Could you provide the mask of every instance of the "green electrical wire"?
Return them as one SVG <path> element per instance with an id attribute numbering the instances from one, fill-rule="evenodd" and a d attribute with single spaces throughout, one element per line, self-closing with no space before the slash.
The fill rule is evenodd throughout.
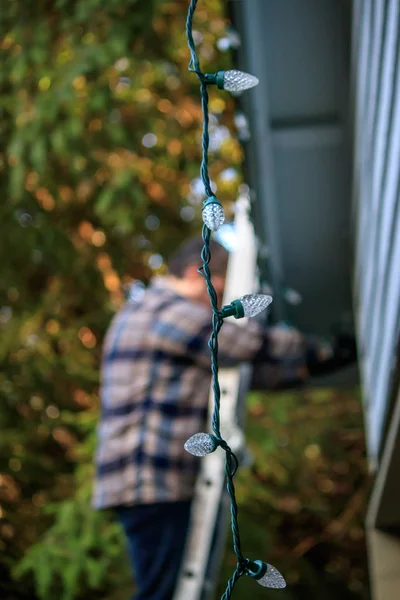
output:
<path id="1" fill-rule="evenodd" d="M 214 401 L 212 420 L 213 435 L 201 433 L 195 434 L 185 444 L 185 449 L 196 456 L 204 456 L 212 452 L 219 446 L 225 451 L 225 467 L 226 485 L 230 500 L 231 525 L 234 551 L 237 559 L 237 566 L 227 585 L 221 600 L 230 600 L 234 587 L 242 575 L 247 575 L 253 578 L 263 587 L 278 589 L 286 588 L 286 582 L 278 570 L 269 564 L 259 560 L 253 561 L 242 555 L 238 518 L 238 510 L 233 479 L 238 467 L 238 460 L 227 442 L 223 439 L 220 429 L 220 405 L 221 393 L 218 375 L 218 335 L 226 317 L 231 316 L 238 318 L 255 316 L 272 302 L 272 298 L 264 294 L 254 294 L 246 295 L 219 310 L 217 294 L 212 284 L 209 265 L 211 258 L 210 246 L 211 232 L 217 230 L 225 220 L 222 206 L 212 193 L 211 184 L 208 171 L 209 136 L 208 84 L 216 84 L 218 88 L 230 91 L 238 91 L 248 89 L 258 84 L 258 79 L 253 75 L 236 70 L 220 71 L 215 74 L 204 74 L 201 70 L 193 39 L 192 28 L 194 15 L 198 0 L 191 0 L 186 23 L 186 31 L 191 57 L 188 69 L 196 74 L 200 82 L 201 101 L 203 114 L 202 157 L 200 172 L 207 198 L 203 205 L 203 219 L 204 223 L 202 234 L 204 245 L 201 253 L 202 263 L 199 272 L 205 280 L 212 310 L 212 331 L 208 344 L 211 355 L 212 384 Z"/>
<path id="2" fill-rule="evenodd" d="M 220 429 L 220 405 L 221 393 L 218 375 L 218 335 L 223 323 L 222 314 L 218 307 L 217 295 L 211 281 L 211 273 L 209 267 L 211 256 L 210 246 L 211 230 L 204 224 L 202 234 L 204 245 L 201 255 L 203 264 L 198 271 L 205 279 L 212 309 L 212 323 L 213 329 L 208 343 L 211 353 L 212 384 L 214 397 L 214 406 L 212 418 L 212 427 L 217 443 L 226 452 L 226 461 L 225 470 L 227 485 L 227 489 L 230 499 L 231 524 L 233 540 L 233 546 L 237 559 L 237 566 L 232 576 L 229 580 L 221 600 L 228 600 L 231 596 L 234 587 L 239 578 L 247 572 L 248 560 L 242 555 L 238 519 L 238 509 L 233 478 L 238 467 L 238 460 L 226 441 L 222 437 Z M 203 117 L 202 150 L 202 159 L 200 173 L 207 197 L 213 196 L 208 170 L 209 130 L 209 115 L 208 104 L 207 77 L 201 70 L 199 61 L 196 51 L 192 33 L 192 27 L 193 19 L 198 0 L 191 0 L 186 21 L 186 33 L 191 56 L 188 69 L 196 74 L 200 82 L 200 88 Z"/>

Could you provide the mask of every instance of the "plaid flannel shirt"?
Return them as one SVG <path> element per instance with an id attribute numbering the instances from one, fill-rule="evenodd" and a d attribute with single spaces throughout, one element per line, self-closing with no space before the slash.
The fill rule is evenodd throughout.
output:
<path id="1" fill-rule="evenodd" d="M 192 497 L 200 461 L 184 450 L 184 442 L 194 433 L 205 430 L 210 382 L 210 354 L 207 344 L 211 331 L 211 313 L 209 309 L 179 296 L 165 284 L 157 283 L 147 289 L 140 302 L 126 304 L 113 320 L 105 340 L 102 371 L 101 397 L 102 413 L 98 429 L 97 468 L 93 504 L 95 508 L 184 500 Z M 262 344 L 262 328 L 254 321 L 241 328 L 230 322 L 225 322 L 219 336 L 220 366 L 228 366 L 253 359 Z"/>

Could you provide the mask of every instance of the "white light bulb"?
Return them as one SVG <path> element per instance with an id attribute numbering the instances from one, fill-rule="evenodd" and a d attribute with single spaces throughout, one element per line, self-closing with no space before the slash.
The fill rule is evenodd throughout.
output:
<path id="1" fill-rule="evenodd" d="M 213 231 L 218 230 L 220 226 L 224 223 L 225 217 L 224 211 L 222 207 L 219 203 L 214 202 L 206 205 L 202 211 L 202 215 L 203 221 L 208 228 Z"/>
<path id="2" fill-rule="evenodd" d="M 264 587 L 269 588 L 278 589 L 282 589 L 286 587 L 286 583 L 285 580 L 281 574 L 276 568 L 269 564 L 266 564 L 266 570 L 263 576 L 259 579 L 257 579 L 257 583 Z"/>
<path id="3" fill-rule="evenodd" d="M 217 445 L 214 436 L 204 433 L 196 433 L 186 441 L 184 445 L 185 450 L 194 456 L 203 457 L 211 453 L 215 450 Z"/>
<path id="4" fill-rule="evenodd" d="M 254 317 L 265 309 L 270 305 L 272 301 L 272 297 L 268 295 L 260 294 L 256 294 L 252 295 L 247 295 L 243 296 L 239 299 L 243 307 L 244 315 L 246 317 Z"/>
<path id="5" fill-rule="evenodd" d="M 250 74 L 236 70 L 229 70 L 224 72 L 223 77 L 223 89 L 232 92 L 238 92 L 246 90 L 258 85 L 260 79 Z"/>

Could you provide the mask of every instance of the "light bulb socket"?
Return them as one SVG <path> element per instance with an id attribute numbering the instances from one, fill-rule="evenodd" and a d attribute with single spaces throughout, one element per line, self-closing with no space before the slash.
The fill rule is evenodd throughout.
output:
<path id="1" fill-rule="evenodd" d="M 216 73 L 212 74 L 208 73 L 209 74 L 203 74 L 202 79 L 203 77 L 203 82 L 207 84 L 217 84 L 217 78 L 219 74 L 220 73 Z M 221 72 L 222 74 L 225 72 Z"/>
<path id="2" fill-rule="evenodd" d="M 251 561 L 247 558 L 246 571 L 246 575 L 247 575 L 257 580 L 263 577 L 267 571 L 267 564 L 261 560 Z"/>
<path id="3" fill-rule="evenodd" d="M 224 81 L 225 71 L 220 71 L 216 73 L 215 78 L 215 82 L 218 88 L 223 90 L 224 88 Z"/>
<path id="4" fill-rule="evenodd" d="M 204 210 L 208 205 L 213 204 L 217 204 L 221 206 L 222 206 L 219 200 L 213 195 L 205 199 L 202 206 L 202 210 Z"/>
<path id="5" fill-rule="evenodd" d="M 226 318 L 232 316 L 236 319 L 239 319 L 245 317 L 243 305 L 240 301 L 241 300 L 235 300 L 229 305 L 222 307 L 221 312 L 223 318 Z"/>
<path id="6" fill-rule="evenodd" d="M 204 74 L 203 77 L 205 83 L 208 84 L 216 84 L 219 89 L 223 90 L 226 88 L 224 87 L 225 81 L 225 75 L 226 71 L 220 71 L 214 74 Z"/>

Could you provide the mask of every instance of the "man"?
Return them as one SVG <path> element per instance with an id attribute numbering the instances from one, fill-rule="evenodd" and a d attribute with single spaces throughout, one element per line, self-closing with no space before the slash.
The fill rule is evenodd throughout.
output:
<path id="1" fill-rule="evenodd" d="M 184 450 L 184 444 L 188 437 L 205 429 L 210 381 L 210 354 L 207 344 L 211 331 L 211 310 L 204 280 L 198 273 L 202 239 L 188 241 L 179 249 L 169 264 L 169 276 L 154 281 L 138 301 L 127 303 L 115 317 L 105 338 L 101 391 L 102 414 L 98 432 L 97 469 L 94 500 L 95 508 L 111 508 L 115 510 L 125 532 L 138 590 L 135 600 L 171 600 L 182 557 L 189 520 L 190 505 L 200 461 Z M 304 374 L 304 339 L 297 331 L 272 328 L 266 332 L 254 321 L 241 328 L 230 322 L 225 322 L 219 336 L 219 357 L 221 366 L 235 365 L 242 361 L 263 361 L 272 388 L 280 385 L 280 361 L 282 357 L 295 357 L 292 362 L 285 362 L 284 379 L 299 381 Z M 213 274 L 213 284 L 220 299 L 223 293 L 228 254 L 222 246 L 212 241 L 210 270 Z"/>

